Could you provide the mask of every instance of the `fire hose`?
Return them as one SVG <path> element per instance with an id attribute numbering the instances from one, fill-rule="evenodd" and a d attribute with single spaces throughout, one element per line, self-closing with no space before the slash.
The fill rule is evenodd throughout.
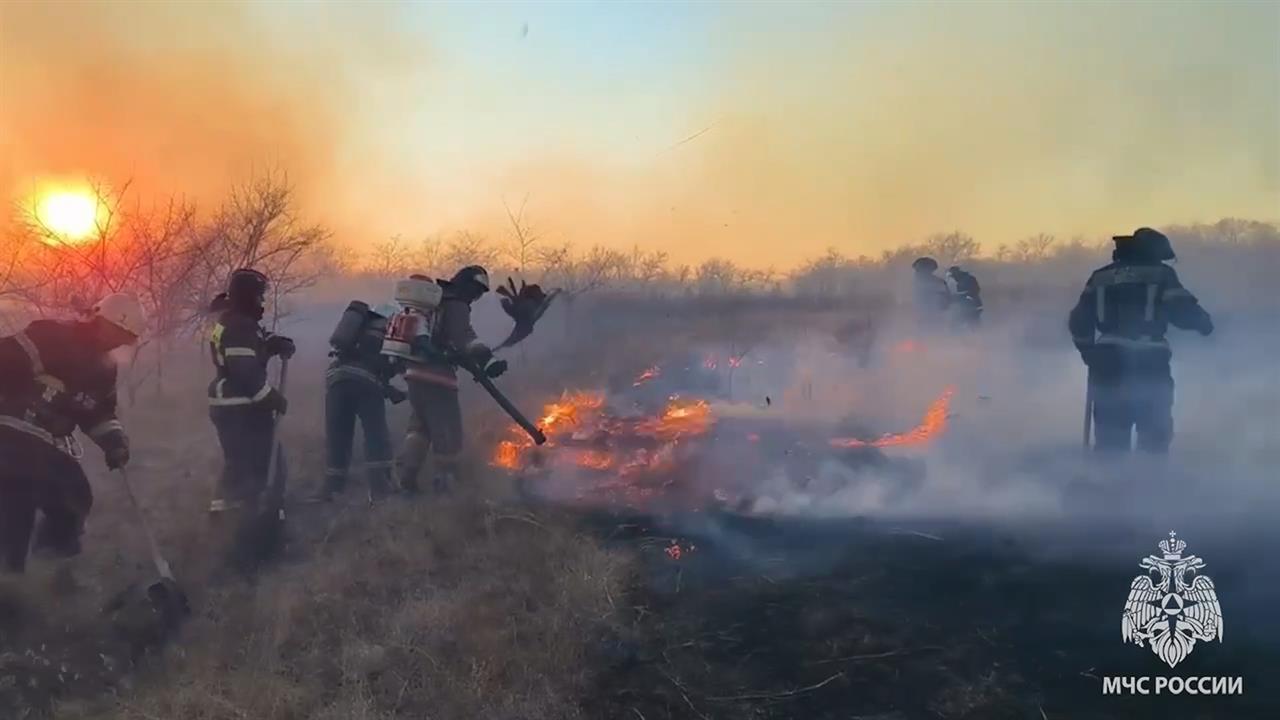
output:
<path id="1" fill-rule="evenodd" d="M 452 361 L 460 367 L 467 371 L 473 378 L 495 401 L 534 441 L 536 445 L 543 445 L 546 441 L 546 435 L 520 411 L 496 386 L 485 370 L 472 360 L 461 353 L 453 353 Z"/>

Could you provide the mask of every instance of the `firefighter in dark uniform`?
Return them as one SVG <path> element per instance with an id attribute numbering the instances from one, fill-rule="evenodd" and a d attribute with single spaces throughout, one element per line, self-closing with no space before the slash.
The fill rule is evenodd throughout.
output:
<path id="1" fill-rule="evenodd" d="M 325 503 L 345 490 L 356 424 L 359 420 L 364 436 L 364 455 L 370 502 L 382 498 L 390 489 L 393 464 L 392 451 L 385 404 L 388 399 L 395 405 L 407 398 L 405 393 L 389 383 L 398 370 L 390 358 L 381 353 L 388 318 L 393 310 L 387 307 L 376 311 L 359 301 L 350 303 L 331 339 L 333 361 L 326 373 L 326 396 L 325 407 L 327 463 L 324 484 L 313 500 Z"/>
<path id="2" fill-rule="evenodd" d="M 1154 453 L 1167 453 L 1173 434 L 1172 412 L 1174 385 L 1170 367 L 1171 351 L 1165 336 L 1169 324 L 1207 336 L 1215 329 L 1211 319 L 1192 293 L 1182 286 L 1174 269 L 1162 262 L 1176 257 L 1166 236 L 1150 228 L 1140 228 L 1131 236 L 1116 236 L 1112 263 L 1092 273 L 1068 320 L 1073 341 L 1089 370 L 1097 451 L 1128 452 L 1131 448 L 1131 434 L 1136 425 L 1138 449 Z"/>
<path id="3" fill-rule="evenodd" d="M 263 315 L 267 278 L 255 269 L 240 269 L 232 273 L 225 298 L 219 304 L 222 310 L 210 334 L 210 348 L 216 374 L 208 389 L 209 411 L 225 458 L 217 496 L 210 505 L 210 511 L 246 510 L 249 517 L 260 510 L 267 514 L 279 508 L 262 506 L 265 499 L 272 506 L 283 501 L 277 497 L 266 498 L 270 459 L 275 438 L 276 417 L 286 412 L 287 404 L 283 395 L 268 382 L 267 365 L 271 356 L 290 358 L 296 349 L 289 338 L 267 332 L 260 324 Z M 276 470 L 281 473 L 277 487 L 283 487 L 283 456 L 282 452 Z"/>
<path id="4" fill-rule="evenodd" d="M 432 334 L 430 351 L 421 363 L 408 363 L 405 374 L 412 411 L 406 437 L 397 463 L 402 489 L 410 494 L 418 492 L 418 476 L 429 454 L 434 458 L 434 490 L 447 493 L 456 481 L 458 455 L 462 449 L 463 431 L 461 411 L 459 403 L 456 364 L 449 358 L 461 356 L 481 367 L 485 366 L 492 357 L 492 350 L 478 339 L 471 322 L 471 305 L 490 289 L 488 273 L 481 266 L 469 266 L 459 270 L 450 281 L 437 281 L 444 289 Z"/>
<path id="5" fill-rule="evenodd" d="M 952 300 L 951 293 L 944 279 L 933 274 L 938 268 L 937 261 L 929 257 L 920 257 L 912 263 L 913 274 L 913 297 L 917 319 L 928 325 L 937 325 L 942 323 Z"/>
<path id="6" fill-rule="evenodd" d="M 109 351 L 135 343 L 146 327 L 142 307 L 134 295 L 116 294 L 103 298 L 83 321 L 36 320 L 15 336 L 0 338 L 0 479 L 0 542 L 5 570 L 23 572 L 34 530 L 36 548 L 66 557 L 79 554 L 84 523 L 93 502 L 92 490 L 79 461 L 81 447 L 72 434 L 78 427 L 102 449 L 109 469 L 123 468 L 129 461 L 129 442 L 116 413 L 116 366 Z M 37 510 L 42 515 L 36 528 Z"/>
<path id="7" fill-rule="evenodd" d="M 958 266 L 952 266 L 948 269 L 947 276 L 955 286 L 955 291 L 953 295 L 954 309 L 954 321 L 957 326 L 972 328 L 979 324 L 983 310 L 980 287 L 976 277 Z"/>

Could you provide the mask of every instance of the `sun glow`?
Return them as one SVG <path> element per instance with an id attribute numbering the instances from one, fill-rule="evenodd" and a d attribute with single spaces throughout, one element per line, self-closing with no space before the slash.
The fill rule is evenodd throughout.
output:
<path id="1" fill-rule="evenodd" d="M 92 191 L 85 189 L 70 189 L 62 188 L 49 190 L 39 194 L 35 204 L 35 219 L 51 234 L 50 241 L 78 243 L 90 239 L 97 228 L 99 209 L 99 204 L 96 196 Z"/>

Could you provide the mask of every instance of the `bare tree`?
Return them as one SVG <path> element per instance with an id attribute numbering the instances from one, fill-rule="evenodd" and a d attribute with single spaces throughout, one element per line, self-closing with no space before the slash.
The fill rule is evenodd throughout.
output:
<path id="1" fill-rule="evenodd" d="M 616 282 L 625 259 L 621 253 L 596 245 L 580 256 L 569 242 L 560 246 L 544 249 L 540 254 L 543 271 L 542 282 L 560 289 L 562 301 L 570 320 L 566 325 L 566 333 L 574 326 L 572 320 L 577 300 L 583 295 L 604 289 Z"/>
<path id="2" fill-rule="evenodd" d="M 229 198 L 217 211 L 202 231 L 205 250 L 196 282 L 189 287 L 188 304 L 194 307 L 202 306 L 221 288 L 232 271 L 242 267 L 252 267 L 264 273 L 271 281 L 271 313 L 274 326 L 288 311 L 285 302 L 289 296 L 313 285 L 329 265 L 326 251 L 331 234 L 322 226 L 303 223 L 296 215 L 292 188 L 286 175 L 279 171 L 268 171 L 254 176 L 233 189 Z"/>
<path id="3" fill-rule="evenodd" d="M 927 254 L 933 257 L 942 266 L 958 265 L 969 261 L 978 255 L 980 248 L 976 240 L 970 236 L 960 231 L 954 231 L 950 233 L 933 235 L 926 240 L 923 246 Z"/>
<path id="4" fill-rule="evenodd" d="M 996 250 L 995 257 L 999 262 L 1036 263 L 1043 262 L 1049 259 L 1056 243 L 1056 239 L 1053 235 L 1042 233 L 1021 239 L 1012 247 L 1002 243 Z"/>
<path id="5" fill-rule="evenodd" d="M 462 267 L 470 265 L 479 265 L 489 268 L 499 261 L 501 253 L 486 236 L 464 230 L 455 232 L 442 242 L 437 240 L 439 268 L 445 273 L 451 273 Z"/>
<path id="6" fill-rule="evenodd" d="M 726 295 L 737 291 L 742 288 L 744 277 L 743 272 L 731 261 L 720 258 L 712 258 L 699 265 L 695 272 L 695 283 L 700 294 L 705 295 Z"/>
<path id="7" fill-rule="evenodd" d="M 517 212 L 513 212 L 509 205 L 504 200 L 503 204 L 509 221 L 511 225 L 511 236 L 509 244 L 508 254 L 517 272 L 522 275 L 527 272 L 530 262 L 535 260 L 536 247 L 541 239 L 538 233 L 525 217 L 525 211 L 529 197 L 526 193 Z"/>
<path id="8" fill-rule="evenodd" d="M 399 235 L 394 235 L 388 239 L 372 244 L 366 252 L 362 264 L 362 269 L 366 272 L 380 278 L 400 276 L 409 274 L 414 265 L 414 248 Z"/>

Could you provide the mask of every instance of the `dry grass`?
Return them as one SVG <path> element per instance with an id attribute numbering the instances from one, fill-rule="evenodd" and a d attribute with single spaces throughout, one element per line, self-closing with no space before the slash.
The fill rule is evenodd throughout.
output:
<path id="1" fill-rule="evenodd" d="M 132 478 L 196 610 L 174 644 L 133 671 L 122 670 L 97 684 L 71 683 L 49 691 L 57 711 L 43 702 L 31 703 L 31 718 L 54 712 L 58 718 L 285 720 L 308 718 L 574 718 L 587 691 L 594 644 L 619 621 L 614 599 L 623 597 L 631 561 L 578 531 L 572 518 L 543 513 L 535 516 L 509 497 L 508 482 L 483 466 L 484 441 L 474 442 L 468 485 L 452 498 L 393 499 L 373 509 L 351 496 L 343 506 L 298 508 L 291 515 L 291 540 L 283 558 L 253 582 L 214 579 L 205 508 L 220 456 L 201 403 L 157 402 L 125 414 L 136 444 Z M 84 647 L 49 652 L 76 664 L 92 664 L 111 634 L 96 605 L 126 584 L 151 577 L 142 540 L 110 475 L 94 476 L 97 499 L 84 554 L 71 565 L 80 591 L 74 602 L 48 600 L 56 576 L 65 574 L 38 562 L 21 582 L 0 586 L 0 606 L 15 616 L 42 620 L 25 628 L 0 628 L 0 638 L 28 648 L 45 642 L 46 629 L 61 625 L 60 645 Z M 294 495 L 319 478 L 323 463 L 319 388 L 291 392 L 295 399 L 283 434 L 288 444 Z M 472 407 L 474 427 L 496 434 L 503 424 Z M 100 461 L 91 448 L 84 463 L 91 469 Z"/>

